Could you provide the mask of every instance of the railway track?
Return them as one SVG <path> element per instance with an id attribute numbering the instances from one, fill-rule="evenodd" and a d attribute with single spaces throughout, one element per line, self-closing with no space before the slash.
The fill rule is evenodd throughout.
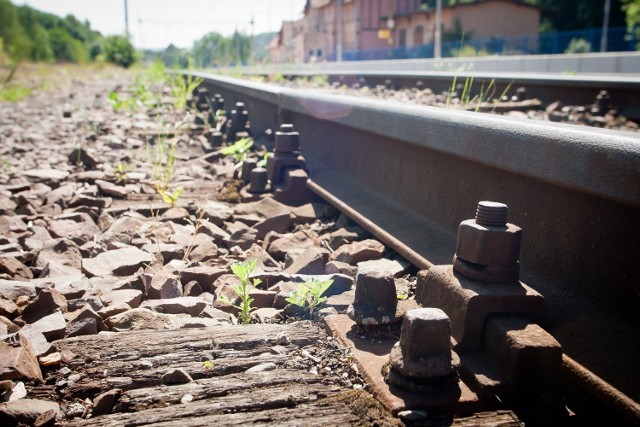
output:
<path id="1" fill-rule="evenodd" d="M 509 221 L 524 229 L 520 259 L 520 279 L 544 296 L 553 334 L 563 346 L 565 371 L 572 379 L 584 385 L 596 377 L 590 388 L 619 410 L 637 415 L 639 395 L 636 378 L 639 310 L 637 293 L 640 231 L 640 138 L 634 135 L 580 127 L 424 107 L 393 105 L 388 103 L 286 89 L 224 77 L 193 73 L 203 78 L 209 92 L 222 94 L 228 107 L 241 100 L 250 114 L 252 134 L 258 135 L 283 123 L 292 123 L 301 136 L 301 148 L 310 173 L 309 188 L 349 216 L 420 269 L 451 263 L 456 249 L 456 232 L 460 222 L 473 216 L 478 200 L 495 200 L 509 205 Z"/>

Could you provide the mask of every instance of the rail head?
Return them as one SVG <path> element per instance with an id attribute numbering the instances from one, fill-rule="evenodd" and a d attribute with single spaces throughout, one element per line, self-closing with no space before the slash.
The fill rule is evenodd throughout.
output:
<path id="1" fill-rule="evenodd" d="M 274 104 L 274 108 L 312 116 L 318 120 L 332 122 L 401 142 L 412 144 L 465 159 L 491 167 L 538 179 L 571 189 L 634 206 L 640 206 L 640 136 L 631 133 L 584 127 L 433 107 L 417 106 L 391 102 L 322 93 L 318 91 L 289 89 L 266 84 L 202 73 L 193 73 L 216 85 Z"/>

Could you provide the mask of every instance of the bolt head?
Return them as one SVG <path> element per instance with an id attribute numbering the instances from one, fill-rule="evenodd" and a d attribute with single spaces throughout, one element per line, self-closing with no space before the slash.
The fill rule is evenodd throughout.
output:
<path id="1" fill-rule="evenodd" d="M 458 231 L 456 254 L 457 257 L 472 263 L 488 266 L 510 266 L 516 264 L 518 260 L 522 233 L 522 229 L 516 225 L 508 223 L 503 227 L 484 226 L 476 223 L 475 219 L 469 219 L 460 224 Z"/>

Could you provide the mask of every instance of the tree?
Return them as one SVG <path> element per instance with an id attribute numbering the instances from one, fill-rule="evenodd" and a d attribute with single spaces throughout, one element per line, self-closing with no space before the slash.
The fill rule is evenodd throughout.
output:
<path id="1" fill-rule="evenodd" d="M 136 53 L 135 49 L 128 39 L 122 36 L 110 36 L 105 39 L 104 46 L 104 51 L 106 60 L 112 63 L 116 64 L 125 68 L 129 68 L 136 60 Z"/>

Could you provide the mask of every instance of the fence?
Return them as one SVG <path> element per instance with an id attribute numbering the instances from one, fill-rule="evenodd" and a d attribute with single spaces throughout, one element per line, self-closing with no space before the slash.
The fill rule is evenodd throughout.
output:
<path id="1" fill-rule="evenodd" d="M 575 53 L 598 52 L 600 48 L 602 29 L 587 29 L 583 30 L 568 31 L 534 34 L 518 36 L 498 36 L 460 41 L 446 42 L 441 44 L 442 57 L 485 55 L 558 54 L 565 53 L 573 40 L 584 40 L 581 44 L 584 50 Z M 343 60 L 347 61 L 430 58 L 434 57 L 434 44 L 424 44 L 415 46 L 343 52 Z M 633 51 L 637 50 L 639 39 L 637 30 L 628 31 L 626 27 L 615 27 L 608 30 L 606 51 L 610 52 L 623 51 Z M 336 61 L 336 55 L 329 55 L 329 61 Z"/>

